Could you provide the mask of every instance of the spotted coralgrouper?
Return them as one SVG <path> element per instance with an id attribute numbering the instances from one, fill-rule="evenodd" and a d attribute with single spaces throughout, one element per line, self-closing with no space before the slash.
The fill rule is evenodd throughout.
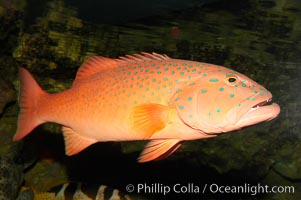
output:
<path id="1" fill-rule="evenodd" d="M 43 91 L 28 71 L 20 67 L 20 76 L 21 82 L 19 102 L 21 110 L 19 116 L 17 131 L 13 139 L 15 141 L 20 140 L 32 131 L 38 125 L 47 122 L 61 123 L 65 142 L 66 155 L 74 155 L 96 142 L 105 141 L 150 140 L 141 154 L 138 160 L 143 162 L 165 158 L 171 154 L 180 146 L 182 141 L 214 137 L 219 134 L 239 129 L 275 118 L 280 113 L 280 107 L 276 104 L 265 104 L 271 101 L 272 95 L 268 90 L 246 76 L 233 70 L 224 67 L 206 63 L 171 58 L 167 56 L 154 53 L 141 53 L 112 59 L 98 56 L 91 57 L 81 65 L 71 88 L 55 94 L 49 94 Z"/>

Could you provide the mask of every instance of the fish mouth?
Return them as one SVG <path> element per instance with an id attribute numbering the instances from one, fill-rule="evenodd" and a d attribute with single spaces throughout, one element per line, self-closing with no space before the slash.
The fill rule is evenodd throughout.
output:
<path id="1" fill-rule="evenodd" d="M 237 125 L 241 127 L 249 126 L 252 125 L 266 121 L 272 120 L 273 119 L 278 116 L 280 112 L 280 108 L 278 104 L 274 103 L 272 103 L 272 98 L 268 98 L 268 99 L 262 101 L 254 105 L 240 118 L 236 124 Z"/>
<path id="2" fill-rule="evenodd" d="M 269 100 L 265 100 L 263 101 L 258 103 L 251 108 L 248 112 L 250 112 L 263 106 L 267 104 L 271 104 L 272 100 L 272 98 L 267 99 Z"/>

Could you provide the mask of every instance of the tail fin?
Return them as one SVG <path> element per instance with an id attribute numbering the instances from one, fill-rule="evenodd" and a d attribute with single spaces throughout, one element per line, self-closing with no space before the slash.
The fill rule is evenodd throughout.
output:
<path id="1" fill-rule="evenodd" d="M 18 121 L 18 125 L 17 130 L 13 138 L 13 141 L 17 141 L 20 140 L 30 133 L 35 127 L 43 123 L 45 121 L 40 120 L 37 115 L 37 109 L 39 109 L 37 104 L 40 100 L 42 95 L 47 93 L 41 89 L 41 88 L 30 73 L 25 69 L 21 67 L 19 70 L 20 82 L 19 102 L 20 110 Z"/>

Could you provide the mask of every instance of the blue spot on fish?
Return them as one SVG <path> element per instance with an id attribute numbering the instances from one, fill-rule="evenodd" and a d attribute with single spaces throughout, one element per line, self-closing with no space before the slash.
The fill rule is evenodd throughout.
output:
<path id="1" fill-rule="evenodd" d="M 224 91 L 224 88 L 222 87 L 218 89 L 220 90 L 218 91 Z"/>
<path id="2" fill-rule="evenodd" d="M 212 78 L 208 81 L 213 82 L 218 82 L 218 79 L 216 78 Z"/>
<path id="3" fill-rule="evenodd" d="M 208 91 L 206 89 L 202 89 L 201 91 L 202 93 L 206 93 Z"/>
<path id="4" fill-rule="evenodd" d="M 180 109 L 184 109 L 184 106 L 182 105 L 179 106 Z"/>
<path id="5" fill-rule="evenodd" d="M 192 97 L 190 97 L 189 96 L 188 101 L 192 101 Z"/>
<path id="6" fill-rule="evenodd" d="M 219 113 L 222 111 L 219 109 L 217 109 L 216 112 Z"/>
<path id="7" fill-rule="evenodd" d="M 230 98 L 233 98 L 235 96 L 232 92 L 230 95 Z"/>

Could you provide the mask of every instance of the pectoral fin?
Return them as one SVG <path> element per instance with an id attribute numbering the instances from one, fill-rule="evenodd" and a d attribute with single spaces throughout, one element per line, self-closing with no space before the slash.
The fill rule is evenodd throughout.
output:
<path id="1" fill-rule="evenodd" d="M 144 104 L 136 106 L 132 109 L 131 116 L 132 127 L 133 131 L 137 134 L 139 134 L 139 138 L 143 139 L 147 139 L 151 137 L 154 133 L 162 129 L 169 123 L 171 114 L 174 110 L 173 108 L 166 106 L 163 105 L 150 103 L 151 104 Z"/>
<path id="2" fill-rule="evenodd" d="M 172 154 L 175 151 L 181 146 L 181 140 L 175 139 L 161 139 L 157 140 L 153 140 L 148 143 L 140 155 L 139 159 L 138 157 L 138 162 L 147 162 L 153 160 L 160 160 L 165 158 Z"/>
<path id="3" fill-rule="evenodd" d="M 97 142 L 97 140 L 89 138 L 84 137 L 80 135 L 70 128 L 66 127 L 63 127 L 62 129 L 64 137 L 65 143 L 65 151 L 66 155 L 70 156 L 76 154 L 93 144 Z"/>

